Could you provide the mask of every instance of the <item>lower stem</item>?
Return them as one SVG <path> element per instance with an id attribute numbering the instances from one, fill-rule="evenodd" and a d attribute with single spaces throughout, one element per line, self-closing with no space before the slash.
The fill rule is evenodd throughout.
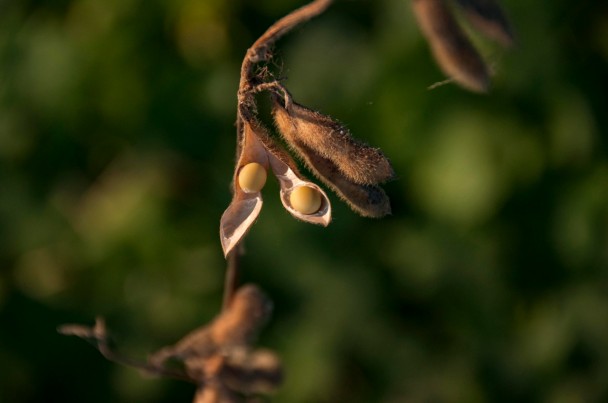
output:
<path id="1" fill-rule="evenodd" d="M 227 256 L 227 266 L 225 275 L 224 288 L 222 311 L 226 311 L 229 307 L 231 303 L 238 286 L 240 270 L 240 249 L 238 246 Z"/>

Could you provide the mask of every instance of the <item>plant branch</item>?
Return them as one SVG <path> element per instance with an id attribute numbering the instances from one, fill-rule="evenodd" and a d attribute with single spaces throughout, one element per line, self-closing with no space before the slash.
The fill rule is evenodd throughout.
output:
<path id="1" fill-rule="evenodd" d="M 192 382 L 185 372 L 168 368 L 150 361 L 137 360 L 121 354 L 113 349 L 109 344 L 109 337 L 105 323 L 102 318 L 97 318 L 94 326 L 92 327 L 82 325 L 72 324 L 60 326 L 57 331 L 61 334 L 75 336 L 92 342 L 100 353 L 108 360 L 122 365 L 138 369 L 150 375 L 166 377 Z"/>
<path id="2" fill-rule="evenodd" d="M 222 309 L 223 313 L 228 310 L 238 287 L 238 283 L 240 275 L 240 262 L 241 248 L 238 247 L 230 253 L 227 258 L 227 266 L 225 276 Z"/>
<path id="3" fill-rule="evenodd" d="M 268 28 L 264 34 L 260 36 L 248 50 L 242 64 L 238 98 L 240 103 L 245 102 L 250 94 L 251 88 L 255 85 L 252 74 L 253 67 L 256 63 L 269 61 L 272 56 L 270 49 L 275 42 L 281 37 L 299 25 L 324 12 L 334 0 L 314 0 L 314 1 L 293 11 L 276 22 L 272 26 Z"/>

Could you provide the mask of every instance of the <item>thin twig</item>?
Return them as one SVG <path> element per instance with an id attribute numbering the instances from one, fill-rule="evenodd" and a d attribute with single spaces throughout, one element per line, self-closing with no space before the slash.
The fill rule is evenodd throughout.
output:
<path id="1" fill-rule="evenodd" d="M 237 247 L 227 256 L 227 266 L 225 275 L 222 311 L 225 312 L 229 308 L 235 293 L 238 287 L 238 283 L 240 275 L 240 262 L 241 248 Z"/>
<path id="2" fill-rule="evenodd" d="M 333 0 L 316 0 L 295 10 L 285 16 L 268 28 L 266 32 L 256 41 L 250 49 L 250 57 L 260 57 L 260 51 L 272 45 L 275 41 L 295 27 L 320 14 L 326 10 Z M 259 59 L 263 60 L 267 59 Z"/>
<path id="3" fill-rule="evenodd" d="M 119 364 L 137 369 L 151 375 L 163 377 L 167 377 L 192 382 L 194 381 L 183 371 L 171 369 L 155 363 L 148 361 L 139 360 L 128 357 L 114 350 L 109 344 L 109 337 L 105 323 L 104 318 L 97 318 L 94 327 L 72 324 L 60 326 L 57 330 L 60 334 L 75 336 L 92 342 L 99 352 L 108 360 Z"/>
<path id="4" fill-rule="evenodd" d="M 242 64 L 241 71 L 241 76 L 239 88 L 239 104 L 247 98 L 249 89 L 253 85 L 252 74 L 253 67 L 256 63 L 269 61 L 271 57 L 270 49 L 277 40 L 294 28 L 325 11 L 334 0 L 315 0 L 310 3 L 300 8 L 293 11 L 279 20 L 266 30 L 264 34 L 260 36 L 248 50 Z"/>

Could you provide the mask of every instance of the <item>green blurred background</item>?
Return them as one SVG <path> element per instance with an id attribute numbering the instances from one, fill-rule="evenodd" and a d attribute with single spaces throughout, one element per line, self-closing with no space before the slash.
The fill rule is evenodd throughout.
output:
<path id="1" fill-rule="evenodd" d="M 281 206 L 275 181 L 265 187 L 265 207 L 248 238 L 243 280 L 259 284 L 275 300 L 275 314 L 259 343 L 277 350 L 283 359 L 288 378 L 273 402 L 608 402 L 608 4 L 601 1 L 503 1 L 519 37 L 518 47 L 506 51 L 476 35 L 474 39 L 496 73 L 489 96 L 474 95 L 450 84 L 431 90 L 427 87 L 443 79 L 417 29 L 407 0 L 339 1 L 326 13 L 278 43 L 279 65 L 296 100 L 346 122 L 355 136 L 383 149 L 392 160 L 399 179 L 386 185 L 394 215 L 381 220 L 360 219 L 334 196 L 334 223 L 325 229 L 295 221 Z M 55 333 L 61 323 L 92 323 L 96 315 L 105 316 L 120 345 L 135 356 L 144 356 L 212 318 L 220 307 L 224 265 L 218 234 L 220 216 L 229 203 L 235 141 L 234 126 L 239 67 L 246 48 L 275 20 L 305 1 L 301 0 L 0 0 L 0 402 L 189 402 L 193 394 L 192 384 L 142 377 L 137 371 L 108 363 L 86 342 Z"/>

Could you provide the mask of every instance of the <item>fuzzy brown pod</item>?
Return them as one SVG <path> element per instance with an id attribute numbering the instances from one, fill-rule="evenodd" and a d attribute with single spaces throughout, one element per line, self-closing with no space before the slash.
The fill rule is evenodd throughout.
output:
<path id="1" fill-rule="evenodd" d="M 456 0 L 456 2 L 463 10 L 468 20 L 478 31 L 495 40 L 504 46 L 511 46 L 515 41 L 515 36 L 512 28 L 500 4 L 495 0 Z"/>
<path id="2" fill-rule="evenodd" d="M 441 69 L 455 81 L 467 89 L 478 92 L 486 92 L 489 87 L 489 71 L 480 55 L 457 23 L 448 7 L 443 0 L 412 0 L 414 13 L 423 33 L 430 45 L 433 54 Z"/>
<path id="3" fill-rule="evenodd" d="M 258 138 L 255 131 L 260 129 L 248 122 L 244 122 L 242 130 L 241 143 L 238 148 L 240 149 L 240 155 L 237 161 L 233 181 L 233 198 L 231 203 L 222 216 L 220 222 L 220 239 L 225 257 L 231 252 L 247 232 L 258 216 L 261 210 L 263 203 L 260 190 L 250 189 L 244 189 L 240 184 L 239 175 L 242 169 L 246 168 L 250 164 L 258 164 L 268 171 L 269 165 L 268 154 L 264 146 Z"/>
<path id="4" fill-rule="evenodd" d="M 352 182 L 365 185 L 373 185 L 384 182 L 394 178 L 394 171 L 388 159 L 379 149 L 371 147 L 353 138 L 346 127 L 332 118 L 293 102 L 289 102 L 286 108 L 282 101 L 275 97 L 273 103 L 273 114 L 276 125 L 279 131 L 288 142 L 296 141 L 308 147 L 324 158 L 331 160 L 344 175 Z"/>

